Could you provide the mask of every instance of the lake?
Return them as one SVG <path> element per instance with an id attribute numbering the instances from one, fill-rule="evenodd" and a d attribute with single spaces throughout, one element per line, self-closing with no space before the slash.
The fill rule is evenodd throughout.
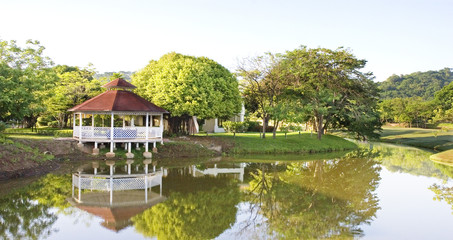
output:
<path id="1" fill-rule="evenodd" d="M 163 162 L 155 161 L 149 165 L 149 172 L 162 178 L 160 183 L 147 191 L 137 190 L 109 191 L 108 181 L 104 184 L 101 176 L 109 175 L 111 169 L 101 161 L 93 165 L 92 162 L 79 163 L 42 177 L 0 182 L 0 239 L 234 239 L 300 239 L 351 238 L 374 239 L 449 239 L 453 234 L 453 180 L 453 168 L 431 162 L 429 158 L 430 152 L 414 148 L 387 144 L 362 144 L 360 150 L 349 152 L 316 155 L 252 156 L 231 158 L 197 159 L 175 159 Z M 99 182 L 98 186 L 106 187 L 106 192 L 93 189 L 73 189 L 73 173 L 79 172 L 88 176 L 94 174 L 95 165 L 97 174 L 89 184 Z M 114 167 L 114 176 L 127 175 L 128 171 L 126 161 L 117 161 Z M 144 174 L 144 165 L 140 160 L 131 164 L 131 174 Z"/>

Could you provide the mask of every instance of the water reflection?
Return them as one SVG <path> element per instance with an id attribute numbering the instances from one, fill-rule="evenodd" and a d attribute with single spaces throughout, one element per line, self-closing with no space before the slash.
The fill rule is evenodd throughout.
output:
<path id="1" fill-rule="evenodd" d="M 154 207 L 147 210 L 142 214 L 135 216 L 132 220 L 137 231 L 147 237 L 156 237 L 159 239 L 211 239 L 216 237 L 227 229 L 235 222 L 237 209 L 236 206 L 240 201 L 240 194 L 236 179 L 223 175 L 219 175 L 215 177 L 208 175 L 194 177 L 192 170 L 194 166 L 181 169 L 168 169 L 168 175 L 164 180 L 164 194 L 169 197 L 166 201 Z"/>
<path id="2" fill-rule="evenodd" d="M 378 209 L 378 198 L 373 192 L 378 186 L 380 166 L 372 157 L 369 153 L 357 152 L 349 155 L 347 159 L 323 160 L 285 164 L 283 172 L 281 166 L 265 164 L 258 164 L 256 172 L 252 173 L 253 178 L 250 182 L 250 189 L 244 198 L 252 203 L 250 211 L 259 213 L 266 217 L 269 234 L 282 238 L 294 239 L 299 238 L 307 239 L 318 238 L 353 237 L 362 235 L 359 225 L 370 222 Z M 253 222 L 244 226 L 255 226 Z M 256 207 L 260 211 L 254 211 Z"/>
<path id="3" fill-rule="evenodd" d="M 373 148 L 366 147 L 360 150 L 348 153 L 344 156 L 327 155 L 311 161 L 309 155 L 297 160 L 295 156 L 270 160 L 230 158 L 214 159 L 201 163 L 194 161 L 184 164 L 182 160 L 175 166 L 149 161 L 149 173 L 161 171 L 162 187 L 156 186 L 150 191 L 152 184 L 132 190 L 109 191 L 118 185 L 110 185 L 110 169 L 114 175 L 135 176 L 146 175 L 146 164 L 141 161 L 118 161 L 111 165 L 104 161 L 88 162 L 79 168 L 79 175 L 94 175 L 96 181 L 85 182 L 92 188 L 81 189 L 80 196 L 76 187 L 73 199 L 71 174 L 56 175 L 50 174 L 24 188 L 0 196 L 0 239 L 40 239 L 64 236 L 66 230 L 59 221 L 64 218 L 82 231 L 95 231 L 99 237 L 117 233 L 120 238 L 137 239 L 148 237 L 162 239 L 241 239 L 258 238 L 270 239 L 356 238 L 364 236 L 367 224 L 374 223 L 379 206 L 379 196 L 382 202 L 385 197 L 378 195 L 377 188 L 385 171 L 381 171 L 381 165 L 403 177 L 410 175 L 433 177 L 443 180 L 423 187 L 424 191 L 430 193 L 428 202 L 434 197 L 453 206 L 453 189 L 448 179 L 453 176 L 453 168 L 433 163 L 425 156 L 430 154 L 418 149 L 395 147 L 388 145 L 374 144 Z M 381 210 L 379 216 L 395 216 Z M 107 187 L 102 192 L 94 182 L 102 182 L 99 186 Z M 92 228 L 86 227 L 99 220 L 102 226 L 94 223 Z M 412 201 L 398 196 L 398 201 Z"/>
<path id="4" fill-rule="evenodd" d="M 84 167 L 79 168 L 77 173 L 72 173 L 72 197 L 67 199 L 71 205 L 96 216 L 100 217 L 105 220 L 100 224 L 109 229 L 117 232 L 131 225 L 130 219 L 134 216 L 141 213 L 147 209 L 167 199 L 162 196 L 162 182 L 163 170 L 159 171 L 148 172 L 148 165 L 152 163 L 151 160 L 143 160 L 143 172 L 139 173 L 132 174 L 132 168 L 133 160 L 127 160 L 124 171 L 128 174 L 114 174 L 115 165 L 115 161 L 106 161 L 105 164 L 109 166 L 109 174 L 98 174 L 97 170 L 100 166 L 99 162 L 92 162 L 93 173 L 83 173 Z M 150 190 L 154 187 L 159 187 L 160 193 L 155 193 Z M 135 169 L 138 172 L 141 167 L 137 163 Z M 75 194 L 75 188 L 78 188 L 78 195 Z"/>

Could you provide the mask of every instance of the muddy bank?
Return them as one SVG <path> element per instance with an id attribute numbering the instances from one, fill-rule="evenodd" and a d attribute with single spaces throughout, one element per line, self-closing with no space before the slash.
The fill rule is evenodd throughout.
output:
<path id="1" fill-rule="evenodd" d="M 0 145 L 0 180 L 41 175 L 55 170 L 59 168 L 61 163 L 69 161 L 85 160 L 94 159 L 94 157 L 89 154 L 83 152 L 77 147 L 77 143 L 72 140 L 57 140 L 59 139 L 50 140 L 10 139 L 10 140 Z"/>
<path id="2" fill-rule="evenodd" d="M 92 144 L 85 144 L 84 148 L 79 148 L 75 140 L 68 138 L 61 139 L 42 140 L 32 139 L 10 139 L 5 143 L 0 145 L 0 180 L 12 179 L 22 177 L 28 177 L 41 175 L 58 170 L 61 166 L 70 162 L 82 162 L 88 160 L 105 160 L 106 158 L 102 151 L 97 157 L 92 155 Z M 232 144 L 220 139 L 199 137 L 176 137 L 178 138 L 166 139 L 164 145 L 158 145 L 158 153 L 153 153 L 153 159 L 169 159 L 200 158 L 218 156 L 222 155 L 222 152 L 231 148 Z M 121 148 L 115 151 L 116 157 L 112 160 L 126 159 L 125 155 L 126 151 Z M 142 158 L 143 147 L 140 151 L 136 152 L 136 158 Z"/>

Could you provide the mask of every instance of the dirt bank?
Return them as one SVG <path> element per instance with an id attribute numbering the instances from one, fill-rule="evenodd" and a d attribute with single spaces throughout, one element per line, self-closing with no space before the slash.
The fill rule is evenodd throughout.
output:
<path id="1" fill-rule="evenodd" d="M 86 144 L 83 149 L 77 148 L 77 141 L 68 138 L 54 139 L 24 139 L 17 138 L 13 139 L 7 139 L 0 143 L 0 180 L 42 175 L 55 170 L 59 169 L 62 164 L 70 162 L 75 162 L 87 160 L 105 160 L 106 158 L 104 154 L 96 156 L 92 155 L 92 144 Z M 153 155 L 153 159 L 184 158 L 190 158 L 220 156 L 222 152 L 227 151 L 233 146 L 231 142 L 225 141 L 224 139 L 201 137 L 189 137 L 178 137 L 168 140 L 167 138 L 164 145 L 158 145 L 159 152 Z M 113 159 L 125 159 L 124 155 L 126 151 L 119 149 L 114 152 L 118 155 Z M 139 159 L 142 155 L 143 149 L 135 154 Z"/>
<path id="2" fill-rule="evenodd" d="M 78 149 L 76 142 L 71 140 L 57 140 L 59 139 L 49 140 L 11 139 L 0 144 L 0 180 L 22 177 L 26 177 L 44 174 L 59 168 L 61 163 L 65 161 L 70 161 L 85 160 L 93 158 L 91 155 L 84 153 Z"/>

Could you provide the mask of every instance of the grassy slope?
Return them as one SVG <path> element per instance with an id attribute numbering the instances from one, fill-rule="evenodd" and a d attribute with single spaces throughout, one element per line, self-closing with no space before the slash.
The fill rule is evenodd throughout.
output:
<path id="1" fill-rule="evenodd" d="M 259 133 L 238 133 L 234 139 L 232 133 L 222 133 L 220 134 L 209 135 L 211 136 L 215 136 L 219 138 L 227 138 L 234 142 L 234 147 L 228 151 L 228 153 L 235 154 L 262 153 L 307 153 L 322 152 L 337 151 L 357 148 L 356 144 L 333 135 L 324 135 L 321 141 L 317 140 L 316 135 L 308 133 L 301 133 L 301 136 L 297 133 L 289 133 L 286 139 L 283 133 L 278 133 L 276 139 L 272 139 L 272 134 L 267 134 L 265 139 L 261 139 Z"/>
<path id="2" fill-rule="evenodd" d="M 395 143 L 408 145 L 418 147 L 433 149 L 439 151 L 443 151 L 453 149 L 453 131 L 449 131 L 433 129 L 409 128 L 400 128 L 384 127 L 381 136 L 381 140 L 385 142 Z"/>
<path id="3" fill-rule="evenodd" d="M 432 155 L 430 157 L 431 160 L 437 162 L 450 165 L 453 166 L 453 148 L 452 150 L 448 150 L 443 152 Z"/>

